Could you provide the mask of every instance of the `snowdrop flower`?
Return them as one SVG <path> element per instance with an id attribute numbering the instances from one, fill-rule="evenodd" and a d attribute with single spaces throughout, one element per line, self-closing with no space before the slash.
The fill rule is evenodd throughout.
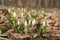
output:
<path id="1" fill-rule="evenodd" d="M 9 14 L 10 12 L 10 7 L 8 10 Z"/>
<path id="2" fill-rule="evenodd" d="M 45 13 L 43 10 L 40 12 Z"/>
<path id="3" fill-rule="evenodd" d="M 34 12 L 34 10 L 31 11 Z"/>
<path id="4" fill-rule="evenodd" d="M 19 19 L 17 23 L 19 26 L 20 22 Z"/>
<path id="5" fill-rule="evenodd" d="M 13 15 L 13 17 L 16 17 L 16 12 L 14 12 Z"/>
<path id="6" fill-rule="evenodd" d="M 46 21 L 43 21 L 43 26 L 46 26 Z"/>
<path id="7" fill-rule="evenodd" d="M 24 13 L 22 11 L 21 15 L 23 18 Z"/>
<path id="8" fill-rule="evenodd" d="M 25 21 L 25 26 L 27 26 L 27 21 Z"/>
<path id="9" fill-rule="evenodd" d="M 36 21 L 35 19 L 32 21 L 32 25 L 34 25 Z"/>
<path id="10" fill-rule="evenodd" d="M 29 20 L 29 25 L 31 22 L 31 20 Z"/>

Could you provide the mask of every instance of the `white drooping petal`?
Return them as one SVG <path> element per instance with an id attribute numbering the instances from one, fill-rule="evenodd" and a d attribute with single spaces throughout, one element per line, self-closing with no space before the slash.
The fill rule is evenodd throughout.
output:
<path id="1" fill-rule="evenodd" d="M 10 12 L 10 7 L 8 10 L 9 14 Z"/>
<path id="2" fill-rule="evenodd" d="M 34 25 L 36 21 L 35 19 L 32 21 L 32 25 Z"/>
<path id="3" fill-rule="evenodd" d="M 22 11 L 21 15 L 23 18 L 23 14 L 24 14 Z"/>
<path id="4" fill-rule="evenodd" d="M 31 11 L 34 12 L 34 10 Z"/>
<path id="5" fill-rule="evenodd" d="M 20 21 L 18 20 L 17 24 L 20 25 Z"/>
<path id="6" fill-rule="evenodd" d="M 14 12 L 13 15 L 13 17 L 16 17 L 16 12 Z"/>
<path id="7" fill-rule="evenodd" d="M 46 21 L 43 21 L 43 26 L 46 26 Z"/>
<path id="8" fill-rule="evenodd" d="M 45 13 L 43 10 L 40 12 Z"/>
<path id="9" fill-rule="evenodd" d="M 27 21 L 25 21 L 25 26 L 27 26 Z"/>
<path id="10" fill-rule="evenodd" d="M 29 20 L 29 25 L 31 22 L 31 20 Z"/>

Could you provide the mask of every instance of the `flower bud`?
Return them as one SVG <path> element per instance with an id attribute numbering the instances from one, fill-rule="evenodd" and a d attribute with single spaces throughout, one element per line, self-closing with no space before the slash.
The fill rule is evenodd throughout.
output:
<path id="1" fill-rule="evenodd" d="M 25 26 L 27 26 L 27 21 L 25 21 Z"/>
<path id="2" fill-rule="evenodd" d="M 34 25 L 36 21 L 35 19 L 32 21 L 32 25 Z"/>
<path id="3" fill-rule="evenodd" d="M 29 25 L 31 22 L 31 20 L 29 20 Z"/>
<path id="4" fill-rule="evenodd" d="M 16 12 L 14 12 L 13 15 L 13 17 L 16 17 Z"/>
<path id="5" fill-rule="evenodd" d="M 9 14 L 10 12 L 10 7 L 8 10 Z"/>
<path id="6" fill-rule="evenodd" d="M 19 19 L 17 23 L 19 26 L 20 22 Z"/>
<path id="7" fill-rule="evenodd" d="M 46 26 L 46 21 L 43 21 L 43 26 Z"/>

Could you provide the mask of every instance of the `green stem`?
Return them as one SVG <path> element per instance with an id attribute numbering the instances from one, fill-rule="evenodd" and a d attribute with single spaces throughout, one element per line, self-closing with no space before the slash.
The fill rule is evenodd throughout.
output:
<path id="1" fill-rule="evenodd" d="M 24 34 L 27 35 L 28 34 L 28 30 L 27 26 L 24 26 Z"/>

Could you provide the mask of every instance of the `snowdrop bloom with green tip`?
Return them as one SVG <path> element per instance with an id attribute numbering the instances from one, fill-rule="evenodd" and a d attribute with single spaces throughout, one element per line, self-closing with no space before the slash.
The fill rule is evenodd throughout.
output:
<path id="1" fill-rule="evenodd" d="M 29 25 L 31 22 L 31 20 L 29 20 Z"/>
<path id="2" fill-rule="evenodd" d="M 18 20 L 17 24 L 20 25 L 20 21 Z"/>
<path id="3" fill-rule="evenodd" d="M 32 21 L 32 25 L 34 25 L 36 21 L 35 19 Z"/>
<path id="4" fill-rule="evenodd" d="M 43 26 L 46 26 L 46 21 L 43 21 Z"/>
<path id="5" fill-rule="evenodd" d="M 16 17 L 16 12 L 14 12 L 13 15 L 13 17 Z"/>
<path id="6" fill-rule="evenodd" d="M 25 26 L 27 26 L 27 21 L 25 21 Z"/>

